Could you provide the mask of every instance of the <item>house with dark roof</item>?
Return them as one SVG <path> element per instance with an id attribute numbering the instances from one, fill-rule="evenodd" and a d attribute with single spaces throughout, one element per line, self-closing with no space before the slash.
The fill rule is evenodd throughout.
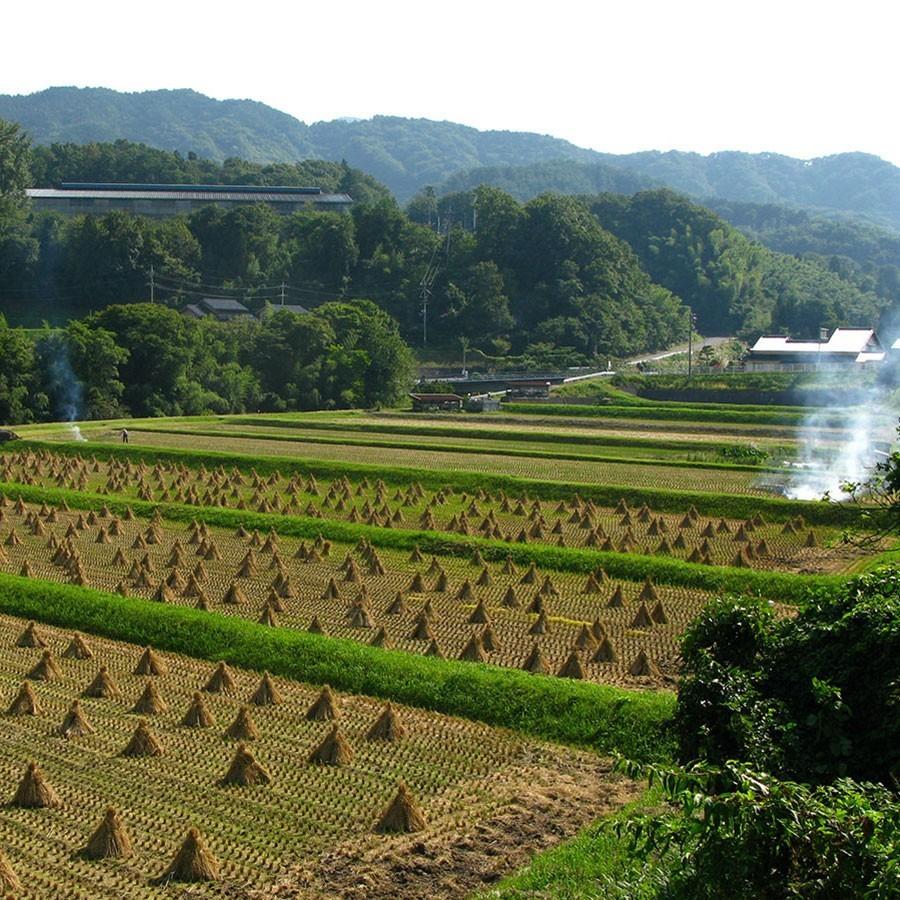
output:
<path id="1" fill-rule="evenodd" d="M 409 393 L 412 403 L 413 411 L 422 412 L 447 411 L 461 411 L 464 400 L 463 396 L 451 393 Z"/>
<path id="2" fill-rule="evenodd" d="M 205 297 L 195 304 L 189 304 L 182 309 L 182 313 L 188 317 L 200 319 L 211 316 L 221 322 L 225 322 L 240 318 L 251 317 L 252 314 L 248 308 L 241 303 L 230 298 L 212 297 Z"/>

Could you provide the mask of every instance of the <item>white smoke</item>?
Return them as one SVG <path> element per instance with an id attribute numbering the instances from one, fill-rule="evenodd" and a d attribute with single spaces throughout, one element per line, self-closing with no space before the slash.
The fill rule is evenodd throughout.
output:
<path id="1" fill-rule="evenodd" d="M 86 442 L 87 438 L 84 437 L 79 426 L 73 423 L 69 423 L 67 427 L 72 439 L 79 442 Z"/>
<path id="2" fill-rule="evenodd" d="M 844 486 L 850 484 L 859 485 L 869 480 L 878 462 L 884 458 L 884 447 L 892 444 L 897 415 L 891 410 L 887 391 L 879 385 L 874 385 L 866 391 L 865 401 L 854 407 L 844 409 L 835 404 L 816 411 L 805 420 L 802 430 L 800 451 L 784 493 L 791 499 L 818 500 L 827 494 L 832 500 L 847 500 L 851 497 Z"/>

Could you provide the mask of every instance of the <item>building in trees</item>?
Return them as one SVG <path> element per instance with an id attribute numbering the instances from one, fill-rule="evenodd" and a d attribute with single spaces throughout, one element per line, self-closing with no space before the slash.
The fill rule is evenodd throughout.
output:
<path id="1" fill-rule="evenodd" d="M 240 302 L 230 298 L 207 297 L 194 304 L 189 304 L 183 308 L 182 313 L 190 318 L 199 319 L 210 315 L 220 322 L 226 322 L 238 318 L 248 317 L 252 315 L 249 309 Z"/>
<path id="2" fill-rule="evenodd" d="M 352 198 L 347 193 L 327 193 L 318 187 L 263 187 L 251 185 L 155 184 L 94 183 L 64 182 L 57 188 L 33 188 L 25 191 L 37 212 L 52 211 L 66 215 L 103 214 L 118 210 L 138 215 L 164 218 L 189 214 L 206 206 L 214 206 L 229 209 L 263 203 L 283 215 L 305 210 L 346 211 L 352 206 Z"/>

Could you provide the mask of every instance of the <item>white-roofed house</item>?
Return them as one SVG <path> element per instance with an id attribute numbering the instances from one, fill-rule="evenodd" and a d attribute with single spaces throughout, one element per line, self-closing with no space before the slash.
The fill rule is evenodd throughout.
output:
<path id="1" fill-rule="evenodd" d="M 838 328 L 829 336 L 823 331 L 819 340 L 794 340 L 787 336 L 761 336 L 750 349 L 745 365 L 746 371 L 801 371 L 820 368 L 837 369 L 866 364 L 877 364 L 883 362 L 886 354 L 874 330 L 865 328 Z"/>

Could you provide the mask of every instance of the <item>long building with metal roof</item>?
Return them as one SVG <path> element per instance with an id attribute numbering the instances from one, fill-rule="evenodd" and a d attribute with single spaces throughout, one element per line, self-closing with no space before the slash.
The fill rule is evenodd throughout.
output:
<path id="1" fill-rule="evenodd" d="M 347 211 L 353 203 L 352 198 L 347 193 L 327 193 L 316 187 L 302 187 L 237 185 L 88 183 L 65 182 L 56 188 L 34 188 L 26 191 L 36 211 L 53 211 L 66 215 L 103 214 L 116 210 L 144 216 L 167 217 L 189 214 L 203 207 L 211 205 L 228 209 L 262 203 L 269 204 L 276 212 L 286 215 L 307 209 Z"/>

